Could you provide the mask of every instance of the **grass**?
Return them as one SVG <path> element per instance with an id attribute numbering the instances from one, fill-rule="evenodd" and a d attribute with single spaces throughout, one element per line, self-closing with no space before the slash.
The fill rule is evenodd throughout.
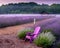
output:
<path id="1" fill-rule="evenodd" d="M 42 32 L 34 41 L 34 43 L 38 46 L 42 46 L 43 48 L 47 48 L 52 45 L 55 40 L 55 38 L 51 32 L 45 32 L 47 33 Z"/>
<path id="2" fill-rule="evenodd" d="M 48 30 L 44 30 L 43 32 L 52 32 L 52 30 L 50 29 L 46 29 Z"/>
<path id="3" fill-rule="evenodd" d="M 34 31 L 30 29 L 25 29 L 23 30 L 18 33 L 18 37 L 21 39 L 24 39 L 27 33 L 30 32 L 32 33 Z"/>
<path id="4" fill-rule="evenodd" d="M 60 48 L 60 41 L 58 41 L 56 45 L 57 48 Z"/>

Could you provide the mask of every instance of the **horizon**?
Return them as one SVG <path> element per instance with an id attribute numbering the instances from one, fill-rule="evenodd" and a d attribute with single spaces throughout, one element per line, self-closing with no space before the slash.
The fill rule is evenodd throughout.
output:
<path id="1" fill-rule="evenodd" d="M 56 4 L 60 4 L 60 0 L 1 0 L 3 1 L 0 0 L 0 6 L 3 5 L 5 5 L 11 3 L 20 3 L 24 2 L 22 3 L 34 2 L 38 4 L 49 4 L 47 5 Z"/>

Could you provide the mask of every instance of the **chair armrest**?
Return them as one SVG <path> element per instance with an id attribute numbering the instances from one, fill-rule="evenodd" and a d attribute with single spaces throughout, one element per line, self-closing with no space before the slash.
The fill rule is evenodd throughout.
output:
<path id="1" fill-rule="evenodd" d="M 28 32 L 27 34 L 26 32 L 26 35 L 30 35 L 31 33 L 32 32 Z"/>
<path id="2" fill-rule="evenodd" d="M 36 34 L 29 33 L 26 35 L 30 36 L 34 36 Z"/>
<path id="3" fill-rule="evenodd" d="M 31 34 L 31 36 L 37 35 L 35 34 Z"/>

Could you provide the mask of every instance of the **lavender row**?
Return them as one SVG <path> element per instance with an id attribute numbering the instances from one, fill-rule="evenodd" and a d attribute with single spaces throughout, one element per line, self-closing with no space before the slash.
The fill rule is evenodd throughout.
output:
<path id="1" fill-rule="evenodd" d="M 22 16 L 20 17 L 0 17 L 0 28 L 11 26 L 23 24 L 31 22 L 33 22 L 34 18 L 36 18 L 36 21 L 41 20 L 48 19 L 49 18 L 53 18 L 50 16 Z"/>

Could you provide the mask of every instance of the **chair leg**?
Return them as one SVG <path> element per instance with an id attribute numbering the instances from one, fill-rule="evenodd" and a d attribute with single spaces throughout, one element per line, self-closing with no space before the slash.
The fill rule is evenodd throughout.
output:
<path id="1" fill-rule="evenodd" d="M 30 41 L 31 44 L 33 42 L 33 38 L 31 38 Z"/>
<path id="2" fill-rule="evenodd" d="M 27 40 L 25 37 L 25 42 Z"/>
<path id="3" fill-rule="evenodd" d="M 29 41 L 29 39 L 25 38 L 25 41 Z"/>
<path id="4" fill-rule="evenodd" d="M 32 43 L 32 40 L 30 40 L 30 43 Z"/>

